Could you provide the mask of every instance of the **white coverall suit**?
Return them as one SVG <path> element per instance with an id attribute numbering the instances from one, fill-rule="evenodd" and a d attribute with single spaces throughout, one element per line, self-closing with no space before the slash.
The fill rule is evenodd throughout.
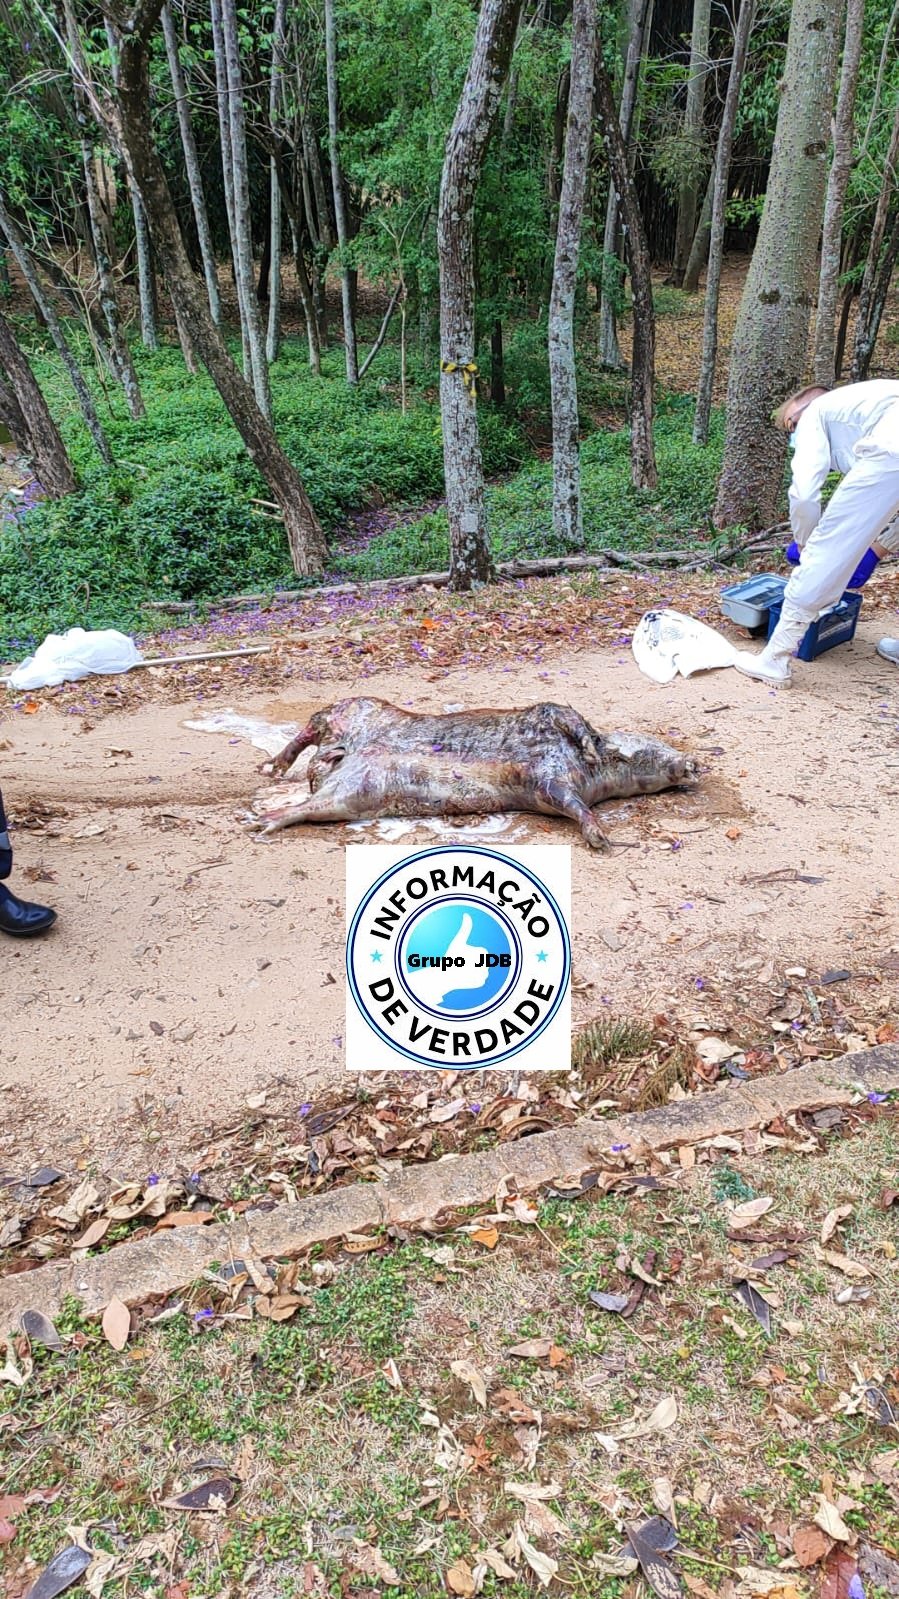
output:
<path id="1" fill-rule="evenodd" d="M 774 682 L 790 682 L 790 657 L 810 624 L 839 601 L 860 559 L 876 541 L 889 550 L 899 549 L 899 525 L 890 527 L 899 514 L 899 380 L 872 380 L 842 387 L 813 399 L 800 414 L 792 438 L 794 453 L 789 498 L 791 529 L 803 556 L 787 582 L 780 621 L 761 656 L 743 654 L 737 662 L 741 670 Z M 834 470 L 845 474 L 822 515 L 820 496 L 827 475 Z"/>

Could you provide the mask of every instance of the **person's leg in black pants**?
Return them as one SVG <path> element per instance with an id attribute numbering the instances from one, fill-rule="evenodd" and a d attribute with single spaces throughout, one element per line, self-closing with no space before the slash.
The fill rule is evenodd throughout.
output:
<path id="1" fill-rule="evenodd" d="M 21 900 L 4 886 L 4 880 L 10 876 L 13 862 L 12 851 L 2 797 L 0 791 L 0 931 L 12 936 L 29 937 L 42 933 L 52 926 L 56 919 L 56 912 L 49 908 Z"/>

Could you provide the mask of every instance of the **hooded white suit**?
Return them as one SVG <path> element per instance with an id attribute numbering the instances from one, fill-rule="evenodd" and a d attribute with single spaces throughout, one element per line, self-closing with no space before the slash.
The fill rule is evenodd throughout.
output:
<path id="1" fill-rule="evenodd" d="M 802 411 L 792 437 L 794 451 L 789 500 L 791 529 L 803 556 L 787 582 L 780 622 L 761 656 L 741 655 L 738 663 L 742 671 L 777 682 L 789 681 L 789 659 L 811 622 L 838 602 L 863 554 L 876 542 L 893 551 L 899 546 L 899 380 L 873 380 L 839 388 L 813 399 Z M 827 476 L 834 471 L 845 474 L 822 515 L 820 495 Z"/>

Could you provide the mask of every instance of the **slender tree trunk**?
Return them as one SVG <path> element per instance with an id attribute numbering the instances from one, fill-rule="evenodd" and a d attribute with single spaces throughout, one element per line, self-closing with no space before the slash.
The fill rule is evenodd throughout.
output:
<path id="1" fill-rule="evenodd" d="M 6 208 L 4 197 L 0 193 L 0 225 L 28 288 L 35 306 L 47 328 L 55 348 L 67 372 L 88 430 L 101 458 L 108 467 L 113 464 L 112 452 L 103 430 L 90 390 L 65 337 L 61 322 L 51 301 L 45 292 L 21 232 Z"/>
<path id="2" fill-rule="evenodd" d="M 276 151 L 275 156 L 279 181 L 279 197 L 287 214 L 292 236 L 292 243 L 299 290 L 306 323 L 310 366 L 317 376 L 321 371 L 321 362 L 317 320 L 312 287 L 307 270 L 301 243 L 302 235 L 301 219 L 296 201 L 285 178 L 281 151 Z"/>
<path id="3" fill-rule="evenodd" d="M 188 180 L 192 208 L 196 226 L 211 315 L 217 326 L 221 323 L 221 307 L 215 256 L 196 143 L 191 118 L 187 84 L 179 53 L 178 42 L 170 7 L 166 2 L 163 6 L 161 15 L 170 75 L 176 104 L 180 136 Z"/>
<path id="4" fill-rule="evenodd" d="M 714 187 L 710 228 L 709 259 L 705 301 L 701 366 L 694 421 L 693 442 L 704 446 L 707 442 L 717 357 L 719 293 L 723 259 L 727 201 L 734 133 L 751 32 L 755 21 L 756 0 L 742 0 L 735 31 L 734 46 L 714 167 Z"/>
<path id="5" fill-rule="evenodd" d="M 556 537 L 566 549 L 583 549 L 583 518 L 580 487 L 579 423 L 574 334 L 575 292 L 593 127 L 592 119 L 597 33 L 596 0 L 574 0 L 572 23 L 572 59 L 564 158 L 548 329 L 553 435 L 553 524 Z"/>
<path id="6" fill-rule="evenodd" d="M 5 372 L 12 395 L 6 398 L 3 418 L 17 444 L 31 456 L 37 477 L 45 493 L 51 498 L 60 498 L 76 489 L 76 479 L 61 438 L 28 362 L 6 320 L 0 314 L 0 371 Z"/>
<path id="7" fill-rule="evenodd" d="M 852 303 L 855 296 L 854 286 L 850 280 L 845 286 L 842 293 L 837 327 L 834 363 L 836 381 L 841 377 L 845 353 L 849 319 Z M 841 266 L 841 275 L 853 273 L 858 264 L 861 251 L 861 232 L 857 223 L 844 250 L 844 256 Z"/>
<path id="8" fill-rule="evenodd" d="M 708 260 L 711 232 L 712 210 L 716 177 L 716 164 L 713 163 L 708 179 L 699 220 L 695 232 L 681 286 L 685 293 L 697 293 L 701 273 Z"/>
<path id="9" fill-rule="evenodd" d="M 600 54 L 596 63 L 595 82 L 596 103 L 612 181 L 621 215 L 632 290 L 633 310 L 633 339 L 631 373 L 631 474 L 634 487 L 655 489 L 658 479 L 654 448 L 653 410 L 655 326 L 650 259 L 636 191 L 616 110 L 611 85 Z"/>
<path id="10" fill-rule="evenodd" d="M 437 232 L 440 281 L 441 371 L 440 392 L 448 518 L 450 531 L 450 586 L 465 591 L 477 582 L 493 580 L 494 568 L 485 522 L 483 473 L 476 404 L 474 232 L 474 202 L 489 137 L 496 117 L 511 58 L 522 0 L 483 0 L 479 14 L 472 56 L 448 140 L 441 179 Z"/>
<path id="11" fill-rule="evenodd" d="M 696 171 L 701 156 L 705 93 L 708 65 L 711 0 L 694 0 L 690 59 L 683 136 L 691 167 L 680 187 L 673 272 L 674 283 L 682 287 L 683 277 L 696 229 L 696 214 L 698 199 Z"/>
<path id="12" fill-rule="evenodd" d="M 491 401 L 496 408 L 501 409 L 505 407 L 506 401 L 503 322 L 501 318 L 494 318 L 491 331 Z"/>
<path id="13" fill-rule="evenodd" d="M 141 336 L 145 348 L 155 351 L 158 347 L 158 307 L 150 238 L 138 191 L 129 173 L 128 184 L 134 229 L 138 284 Z M 112 66 L 113 81 L 117 84 L 118 72 L 118 40 L 116 31 L 111 21 L 106 19 L 105 28 Z"/>
<path id="14" fill-rule="evenodd" d="M 619 210 L 614 184 L 610 180 L 603 239 L 602 291 L 600 301 L 599 340 L 599 357 L 602 365 L 613 370 L 623 369 L 625 365 L 619 346 L 617 334 L 617 306 L 623 278 L 618 262 Z M 623 141 L 630 158 L 641 67 L 646 42 L 649 36 L 655 0 L 630 0 L 628 11 L 628 38 L 618 119 Z"/>
<path id="15" fill-rule="evenodd" d="M 282 511 L 293 562 L 298 575 L 312 575 L 322 570 L 326 551 L 322 530 L 297 472 L 284 453 L 270 425 L 230 357 L 221 334 L 212 319 L 206 293 L 191 268 L 161 161 L 155 146 L 147 112 L 150 101 L 148 43 L 161 6 L 161 0 L 141 0 L 137 10 L 127 19 L 130 26 L 122 29 L 121 76 L 115 129 L 118 143 L 125 149 L 141 193 L 153 240 L 175 306 L 253 460 Z"/>
<path id="16" fill-rule="evenodd" d="M 270 278 L 266 357 L 270 363 L 278 359 L 281 340 L 281 291 L 282 219 L 280 175 L 277 157 L 273 155 L 270 160 Z M 272 134 L 277 138 L 280 132 L 283 68 L 285 43 L 286 0 L 276 0 L 276 7 L 273 34 L 273 53 L 270 86 L 269 111 Z"/>
<path id="17" fill-rule="evenodd" d="M 227 80 L 231 155 L 233 171 L 233 196 L 235 227 L 235 250 L 240 295 L 246 320 L 253 388 L 260 408 L 267 419 L 272 420 L 272 402 L 260 308 L 255 289 L 251 228 L 251 214 L 244 103 L 244 91 L 240 61 L 236 0 L 221 0 L 221 16 Z"/>
<path id="18" fill-rule="evenodd" d="M 190 376 L 196 376 L 198 372 L 198 366 L 193 347 L 182 318 L 177 308 L 174 308 L 174 314 L 178 339 L 186 369 Z"/>
<path id="19" fill-rule="evenodd" d="M 893 215 L 891 230 L 888 236 L 872 291 L 866 304 L 864 322 L 857 320 L 853 367 L 853 376 L 856 381 L 867 379 L 899 249 L 899 211 Z"/>
<path id="20" fill-rule="evenodd" d="M 828 179 L 822 236 L 817 308 L 814 339 L 814 380 L 827 388 L 834 382 L 836 318 L 845 198 L 852 167 L 854 138 L 854 111 L 863 37 L 865 0 L 848 0 L 841 74 L 835 117 L 832 160 Z"/>
<path id="21" fill-rule="evenodd" d="M 233 280 L 236 293 L 241 333 L 243 372 L 248 381 L 252 381 L 252 365 L 247 308 L 244 303 L 244 282 L 239 269 L 237 250 L 238 225 L 235 200 L 228 75 L 221 4 L 221 0 L 211 0 L 210 8 L 216 83 L 216 99 L 222 162 L 223 186 Z"/>
<path id="22" fill-rule="evenodd" d="M 822 221 L 828 144 L 838 53 L 839 17 L 832 0 L 793 0 L 778 116 L 764 209 L 738 316 L 730 362 L 725 451 L 715 511 L 717 525 L 771 526 L 781 492 L 787 438 L 771 425 L 771 410 L 800 382 L 806 362 L 810 313 L 816 285 L 818 243 Z"/>
<path id="23" fill-rule="evenodd" d="M 347 256 L 349 237 L 347 214 L 339 155 L 339 117 L 337 51 L 335 0 L 325 0 L 326 67 L 330 158 L 333 199 L 338 242 L 341 255 L 341 284 L 344 338 L 347 382 L 352 385 L 358 382 L 357 346 L 354 311 L 353 279 Z"/>
<path id="24" fill-rule="evenodd" d="M 899 160 L 899 104 L 897 104 L 885 166 L 870 236 L 867 257 L 860 291 L 856 320 L 854 348 L 850 374 L 852 381 L 858 381 L 865 375 L 874 345 L 869 341 L 871 311 L 897 171 Z"/>

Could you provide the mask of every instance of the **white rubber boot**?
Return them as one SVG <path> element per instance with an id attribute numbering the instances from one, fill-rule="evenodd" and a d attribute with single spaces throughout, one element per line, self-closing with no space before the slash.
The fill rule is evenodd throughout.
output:
<path id="1" fill-rule="evenodd" d="M 762 652 L 758 656 L 745 651 L 737 654 L 734 664 L 740 673 L 777 686 L 789 686 L 792 680 L 791 659 L 794 651 L 800 644 L 810 624 L 808 614 L 787 602 L 783 607 L 780 619 L 774 632 Z"/>
<path id="2" fill-rule="evenodd" d="M 899 665 L 899 639 L 887 637 L 880 640 L 876 647 L 878 655 L 894 664 Z"/>

